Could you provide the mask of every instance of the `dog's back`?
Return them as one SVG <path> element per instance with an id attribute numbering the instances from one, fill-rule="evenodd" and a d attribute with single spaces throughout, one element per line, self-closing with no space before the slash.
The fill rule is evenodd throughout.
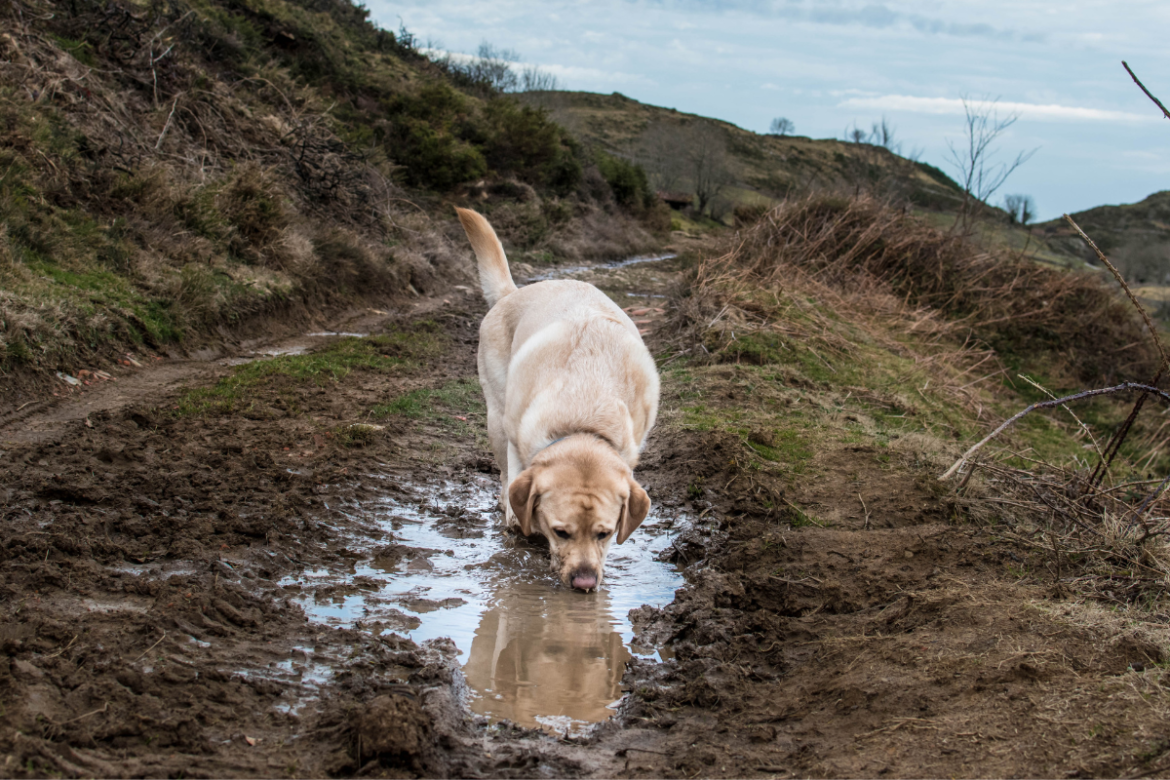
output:
<path id="1" fill-rule="evenodd" d="M 613 301 L 592 285 L 575 280 L 541 282 L 520 289 L 500 302 L 483 321 L 481 328 L 481 367 L 488 369 L 486 383 L 508 388 L 502 411 L 511 424 L 509 434 L 525 461 L 545 441 L 546 431 L 592 430 L 610 440 L 630 467 L 634 466 L 657 412 L 658 380 L 655 364 L 632 321 Z"/>

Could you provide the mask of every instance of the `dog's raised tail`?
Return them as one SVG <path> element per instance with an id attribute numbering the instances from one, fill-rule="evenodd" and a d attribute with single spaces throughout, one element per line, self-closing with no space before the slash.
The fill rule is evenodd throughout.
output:
<path id="1" fill-rule="evenodd" d="M 482 291 L 490 307 L 494 306 L 498 300 L 517 289 L 512 279 L 503 247 L 494 230 L 486 218 L 472 210 L 456 208 L 457 214 L 476 255 Z"/>

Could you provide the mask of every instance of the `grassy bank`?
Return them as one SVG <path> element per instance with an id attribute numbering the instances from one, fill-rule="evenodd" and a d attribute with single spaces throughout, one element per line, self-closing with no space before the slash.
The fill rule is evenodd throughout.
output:
<path id="1" fill-rule="evenodd" d="M 409 33 L 394 34 L 369 24 L 366 11 L 345 2 L 323 6 L 295 0 L 58 3 L 31 0 L 5 5 L 0 21 L 10 33 L 0 39 L 0 370 L 7 374 L 75 369 L 127 350 L 154 350 L 216 338 L 242 322 L 295 309 L 344 305 L 358 297 L 427 293 L 466 275 L 464 244 L 449 214 L 451 203 L 471 204 L 492 213 L 511 251 L 576 259 L 640 252 L 659 244 L 654 231 L 666 228 L 635 168 L 587 149 L 541 112 L 420 55 Z"/>
<path id="2" fill-rule="evenodd" d="M 722 433 L 731 443 L 733 467 L 757 498 L 792 524 L 839 525 L 844 515 L 878 525 L 911 494 L 947 497 L 952 522 L 965 519 L 991 525 L 1018 545 L 1035 577 L 1060 572 L 1080 590 L 1135 610 L 1141 620 L 1155 620 L 1170 586 L 1170 547 L 1165 542 L 1167 503 L 1155 490 L 1169 468 L 1161 403 L 1148 405 L 1098 480 L 1093 478 L 1111 437 L 1132 410 L 1133 394 L 1091 399 L 1027 416 L 977 454 L 951 483 L 937 479 L 970 446 L 1023 407 L 1061 395 L 1127 380 L 1150 381 L 1161 360 L 1136 311 L 1098 275 L 1032 263 L 1013 253 L 932 228 L 916 218 L 871 201 L 820 199 L 789 202 L 767 213 L 753 226 L 697 255 L 689 278 L 675 294 L 674 337 L 660 356 L 664 382 L 662 424 L 666 429 Z"/>

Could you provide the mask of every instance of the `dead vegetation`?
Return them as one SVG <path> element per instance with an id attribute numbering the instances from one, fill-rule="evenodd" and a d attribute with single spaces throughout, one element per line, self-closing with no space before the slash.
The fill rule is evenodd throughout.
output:
<path id="1" fill-rule="evenodd" d="M 692 286 L 679 297 L 677 354 L 695 354 L 701 362 L 765 364 L 799 361 L 802 376 L 858 398 L 874 384 L 870 367 L 892 352 L 927 372 L 918 376 L 919 412 L 926 413 L 930 396 L 943 397 L 977 425 L 952 427 L 955 436 L 980 438 L 1025 398 L 1036 401 L 1027 411 L 1047 409 L 1052 416 L 1019 424 L 989 454 L 972 447 L 968 468 L 960 473 L 960 503 L 971 517 L 1014 540 L 1025 553 L 1020 574 L 1119 604 L 1141 606 L 1148 620 L 1162 614 L 1170 582 L 1170 502 L 1160 470 L 1167 466 L 1164 414 L 1128 427 L 1124 393 L 1152 394 L 1150 405 L 1165 408 L 1164 393 L 1131 380 L 1157 384 L 1162 353 L 1142 316 L 1099 275 L 1055 269 L 1010 254 L 983 249 L 964 237 L 928 228 L 912 216 L 869 199 L 818 198 L 781 204 L 698 264 Z M 1119 384 L 1058 399 L 1026 373 L 1049 377 L 1055 388 Z M 896 406 L 912 410 L 915 388 L 903 387 L 908 398 Z M 1072 408 L 1079 399 L 1090 403 L 1086 409 Z"/>
<path id="2" fill-rule="evenodd" d="M 682 314 L 688 323 L 708 330 L 731 315 L 744 323 L 741 333 L 785 327 L 783 312 L 794 307 L 807 311 L 801 296 L 825 297 L 830 310 L 851 312 L 850 320 L 874 337 L 904 328 L 921 336 L 931 332 L 936 338 L 924 340 L 952 350 L 962 349 L 978 360 L 991 347 L 1001 358 L 1044 353 L 1058 360 L 1078 378 L 1147 378 L 1158 362 L 1134 314 L 1101 279 L 1089 274 L 1061 272 L 1006 253 L 983 250 L 965 237 L 932 229 L 910 214 L 865 197 L 851 199 L 818 197 L 783 203 L 733 239 L 722 254 L 702 261 Z M 881 327 L 866 327 L 864 314 L 876 317 Z M 719 345 L 734 355 L 744 350 L 731 343 Z M 830 330 L 822 325 L 812 332 L 824 336 Z"/>
<path id="3" fill-rule="evenodd" d="M 1155 325 L 1117 267 L 1073 219 L 1066 215 L 1065 221 L 1122 288 L 1132 305 L 1131 320 L 1145 324 L 1141 331 L 1148 353 L 1157 358 L 1145 371 L 1146 383 L 1125 382 L 1113 387 L 1098 386 L 1058 398 L 1035 403 L 1012 416 L 969 449 L 940 479 L 963 472 L 962 487 L 968 486 L 977 473 L 991 494 L 986 500 L 1006 504 L 1017 522 L 1011 534 L 1023 545 L 1042 552 L 1052 577 L 1122 606 L 1140 605 L 1139 619 L 1165 622 L 1164 609 L 1170 589 L 1170 504 L 1166 491 L 1170 476 L 1159 478 L 1168 466 L 1165 454 L 1165 420 L 1151 428 L 1138 419 L 1148 399 L 1165 414 L 1170 395 L 1158 387 L 1170 368 L 1170 359 Z M 1022 460 L 1009 444 L 984 460 L 976 460 L 979 451 L 1028 414 L 1042 408 L 1061 409 L 1076 421 L 1091 450 L 1089 457 L 1072 459 L 1072 463 L 1033 458 Z M 1107 436 L 1079 419 L 1071 406 L 1091 398 L 1137 395 L 1121 422 Z M 1126 72 L 1165 116 L 1170 114 L 1123 61 Z M 1099 383 L 1100 377 L 1085 377 Z"/>

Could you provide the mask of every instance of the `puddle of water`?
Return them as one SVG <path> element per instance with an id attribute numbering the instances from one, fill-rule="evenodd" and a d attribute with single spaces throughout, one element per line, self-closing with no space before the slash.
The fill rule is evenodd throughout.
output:
<path id="1" fill-rule="evenodd" d="M 110 570 L 137 577 L 148 575 L 155 578 L 168 579 L 174 576 L 183 576 L 195 574 L 197 569 L 181 562 L 156 562 L 141 564 L 136 564 L 124 561 L 107 566 Z"/>
<path id="2" fill-rule="evenodd" d="M 247 356 L 224 358 L 217 361 L 220 365 L 231 366 L 237 366 L 247 364 L 263 358 L 300 355 L 308 353 L 312 345 L 307 344 L 286 344 L 253 351 Z M 369 336 L 369 332 L 343 332 L 322 331 L 306 333 L 303 338 L 332 338 L 353 337 L 364 338 Z"/>
<path id="3" fill-rule="evenodd" d="M 150 600 L 136 597 L 128 597 L 120 599 L 82 599 L 78 602 L 80 609 L 89 612 L 110 613 L 121 612 L 144 613 L 148 612 L 151 606 Z"/>
<path id="4" fill-rule="evenodd" d="M 257 355 L 270 357 L 300 355 L 308 353 L 309 345 L 298 344 L 267 348 L 253 353 Z"/>
<path id="5" fill-rule="evenodd" d="M 321 691 L 335 676 L 334 666 L 338 659 L 330 657 L 320 658 L 313 648 L 301 645 L 292 647 L 292 658 L 271 663 L 266 667 L 224 670 L 230 674 L 237 673 L 246 678 L 270 680 L 283 686 L 282 700 L 273 705 L 273 709 L 284 714 L 299 715 L 312 702 L 319 700 Z"/>
<path id="6" fill-rule="evenodd" d="M 300 602 L 312 620 L 335 626 L 355 626 L 403 634 L 418 642 L 447 637 L 455 641 L 472 694 L 470 709 L 494 720 L 504 719 L 561 733 L 578 733 L 613 714 L 613 705 L 622 697 L 620 682 L 626 663 L 634 654 L 655 656 L 656 651 L 637 646 L 627 612 L 642 605 L 662 606 L 670 602 L 683 579 L 675 567 L 656 560 L 656 554 L 671 543 L 676 518 L 655 511 L 625 544 L 610 547 L 604 583 L 598 592 L 585 594 L 562 587 L 550 571 L 547 551 L 503 531 L 497 503 L 498 485 L 493 478 L 477 475 L 467 484 L 448 483 L 425 490 L 427 501 L 411 504 L 386 498 L 377 503 L 364 502 L 361 511 L 391 533 L 398 544 L 378 549 L 348 572 L 313 571 L 280 584 L 305 588 Z"/>
<path id="7" fill-rule="evenodd" d="M 645 263 L 671 259 L 678 256 L 673 253 L 664 253 L 666 254 L 636 256 L 620 260 L 590 265 L 570 266 L 564 266 L 548 270 L 527 278 L 528 284 L 552 279 L 563 278 L 575 274 L 588 271 L 620 269 Z"/>

